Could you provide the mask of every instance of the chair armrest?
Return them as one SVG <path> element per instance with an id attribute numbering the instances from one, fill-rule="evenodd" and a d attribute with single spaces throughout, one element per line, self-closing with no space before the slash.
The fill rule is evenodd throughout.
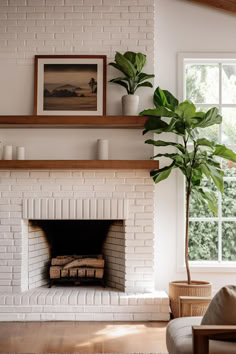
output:
<path id="1" fill-rule="evenodd" d="M 210 302 L 212 298 L 210 297 L 204 297 L 186 296 L 180 296 L 179 299 L 179 316 L 182 317 L 183 317 L 183 305 L 186 304 L 190 305 L 191 313 L 192 316 L 192 306 L 195 305 L 201 304 L 202 305 L 209 305 Z"/>
<path id="2" fill-rule="evenodd" d="M 210 339 L 214 339 L 221 340 L 219 339 L 235 340 L 236 338 L 236 326 L 216 325 L 201 325 L 199 326 L 193 326 L 192 328 L 193 346 L 193 354 L 209 354 L 209 341 Z"/>

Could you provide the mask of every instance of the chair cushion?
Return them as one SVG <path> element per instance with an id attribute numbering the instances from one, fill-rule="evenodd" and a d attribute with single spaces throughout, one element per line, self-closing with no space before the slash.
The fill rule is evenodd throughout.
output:
<path id="1" fill-rule="evenodd" d="M 192 326 L 200 325 L 202 317 L 184 317 L 182 318 L 178 318 L 173 320 L 168 324 L 167 328 L 166 337 L 166 341 L 167 347 L 169 354 L 193 354 L 192 345 Z M 236 342 L 229 342 L 210 340 L 209 348 L 210 347 L 209 354 L 236 354 Z"/>
<path id="2" fill-rule="evenodd" d="M 212 300 L 205 314 L 202 319 L 201 324 L 204 325 L 236 325 L 236 286 L 230 285 L 222 288 L 217 293 Z"/>
<path id="3" fill-rule="evenodd" d="M 167 349 L 170 354 L 188 354 L 192 353 L 192 326 L 196 325 L 200 325 L 202 317 L 184 317 L 182 318 L 178 318 L 170 321 L 167 327 L 166 338 Z"/>

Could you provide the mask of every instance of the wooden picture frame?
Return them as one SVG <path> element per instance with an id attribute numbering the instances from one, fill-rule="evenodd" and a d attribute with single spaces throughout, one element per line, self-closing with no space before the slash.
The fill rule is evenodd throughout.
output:
<path id="1" fill-rule="evenodd" d="M 35 79 L 34 102 L 34 115 L 56 116 L 60 115 L 65 116 L 92 116 L 97 115 L 99 116 L 106 115 L 106 56 L 102 55 L 40 55 L 35 57 Z"/>

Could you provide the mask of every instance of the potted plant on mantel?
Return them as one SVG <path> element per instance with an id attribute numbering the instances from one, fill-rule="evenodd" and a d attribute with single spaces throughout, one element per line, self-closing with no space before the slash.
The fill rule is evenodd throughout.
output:
<path id="1" fill-rule="evenodd" d="M 151 74 L 142 73 L 143 68 L 146 62 L 146 55 L 129 51 L 122 54 L 117 52 L 115 56 L 115 63 L 108 63 L 123 73 L 125 75 L 122 77 L 118 77 L 109 81 L 119 85 L 125 88 L 128 94 L 122 97 L 122 109 L 123 115 L 138 115 L 139 96 L 135 95 L 136 90 L 141 87 L 148 87 L 152 88 L 154 86 L 149 81 L 145 81 L 155 76 Z"/>
<path id="2" fill-rule="evenodd" d="M 223 193 L 224 185 L 223 179 L 224 173 L 217 157 L 236 162 L 236 155 L 234 152 L 223 145 L 217 144 L 210 140 L 199 137 L 199 129 L 206 128 L 222 122 L 222 117 L 219 113 L 217 108 L 212 108 L 206 112 L 197 112 L 194 104 L 190 101 L 179 102 L 170 92 L 157 88 L 154 94 L 154 104 L 156 108 L 143 111 L 140 115 L 150 117 L 146 124 L 144 134 L 150 131 L 156 134 L 166 134 L 168 141 L 148 139 L 145 143 L 150 144 L 156 147 L 174 147 L 177 151 L 170 153 L 158 153 L 153 158 L 165 157 L 170 159 L 171 163 L 163 168 L 150 171 L 155 183 L 158 183 L 166 179 L 174 169 L 179 169 L 183 174 L 185 178 L 186 213 L 185 226 L 185 262 L 187 274 L 187 281 L 178 281 L 170 282 L 169 287 L 169 294 L 172 310 L 174 317 L 178 317 L 179 313 L 178 301 L 180 296 L 211 296 L 211 283 L 207 282 L 191 280 L 188 251 L 189 239 L 189 218 L 190 200 L 192 196 L 199 203 L 205 203 L 214 214 L 217 215 L 217 201 L 215 193 L 204 186 L 204 181 L 208 180 L 213 183 L 220 192 Z M 204 308 L 197 308 L 197 314 L 200 315 Z M 168 140 L 171 135 L 172 137 L 171 141 Z"/>

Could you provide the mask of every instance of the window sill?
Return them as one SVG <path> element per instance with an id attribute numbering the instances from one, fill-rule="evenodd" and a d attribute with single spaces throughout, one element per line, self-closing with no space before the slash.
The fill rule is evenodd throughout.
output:
<path id="1" fill-rule="evenodd" d="M 220 263 L 208 262 L 206 263 L 202 262 L 200 263 L 190 264 L 190 269 L 192 273 L 235 273 L 236 271 L 236 262 L 224 263 L 225 264 Z M 185 266 L 181 265 L 183 266 L 178 266 L 177 271 L 180 273 L 186 272 L 186 270 Z"/>

